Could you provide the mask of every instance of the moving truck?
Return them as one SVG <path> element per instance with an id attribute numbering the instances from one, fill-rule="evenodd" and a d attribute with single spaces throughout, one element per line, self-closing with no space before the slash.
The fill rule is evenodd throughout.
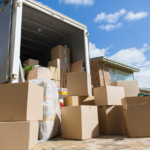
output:
<path id="1" fill-rule="evenodd" d="M 84 63 L 85 71 L 90 72 L 89 50 L 88 43 L 88 35 L 87 27 L 84 25 L 58 12 L 33 0 L 11 0 L 8 4 L 0 14 L 0 84 L 7 82 L 11 83 L 15 83 L 19 82 L 19 65 L 29 58 L 39 60 L 40 66 L 47 67 L 49 61 L 51 61 L 51 49 L 58 45 L 65 45 L 70 48 L 70 53 L 71 63 L 74 63 L 83 59 Z"/>

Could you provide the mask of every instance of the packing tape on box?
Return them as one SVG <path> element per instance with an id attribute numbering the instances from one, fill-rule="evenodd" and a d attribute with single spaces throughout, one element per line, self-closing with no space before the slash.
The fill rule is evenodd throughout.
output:
<path id="1" fill-rule="evenodd" d="M 51 97 L 44 97 L 44 100 L 51 100 Z"/>

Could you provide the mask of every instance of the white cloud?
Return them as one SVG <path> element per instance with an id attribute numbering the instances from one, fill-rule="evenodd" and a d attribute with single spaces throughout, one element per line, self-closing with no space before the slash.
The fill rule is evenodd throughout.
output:
<path id="1" fill-rule="evenodd" d="M 61 4 L 63 1 L 65 4 L 69 4 L 82 5 L 93 5 L 94 4 L 94 0 L 59 0 Z"/>
<path id="2" fill-rule="evenodd" d="M 95 47 L 97 46 L 93 43 L 91 42 L 89 43 L 90 57 L 91 58 L 103 56 L 106 56 L 104 55 L 108 53 L 107 50 L 108 50 L 113 46 L 111 45 L 110 47 L 106 48 L 99 49 Z"/>
<path id="3" fill-rule="evenodd" d="M 148 45 L 146 42 L 143 46 L 143 47 L 147 47 Z"/>
<path id="4" fill-rule="evenodd" d="M 126 16 L 124 18 L 125 20 L 130 21 L 142 19 L 148 16 L 148 14 L 149 13 L 145 12 L 140 11 L 142 12 L 133 13 L 131 10 L 130 12 L 128 12 Z"/>
<path id="5" fill-rule="evenodd" d="M 139 87 L 143 87 L 150 88 L 150 64 L 149 66 L 141 68 L 140 72 L 136 73 L 134 73 L 135 79 L 136 81 L 137 79 L 139 83 Z"/>
<path id="6" fill-rule="evenodd" d="M 122 25 L 122 23 L 119 23 L 115 25 L 112 24 L 104 25 L 99 26 L 100 29 L 103 30 L 109 31 L 115 29 L 119 29 Z"/>
<path id="7" fill-rule="evenodd" d="M 124 9 L 122 9 L 118 12 L 116 12 L 113 14 L 106 15 L 106 13 L 102 12 L 99 14 L 97 14 L 97 17 L 93 20 L 96 22 L 107 21 L 109 23 L 116 23 L 118 21 L 119 17 L 125 14 L 126 12 L 126 10 Z"/>

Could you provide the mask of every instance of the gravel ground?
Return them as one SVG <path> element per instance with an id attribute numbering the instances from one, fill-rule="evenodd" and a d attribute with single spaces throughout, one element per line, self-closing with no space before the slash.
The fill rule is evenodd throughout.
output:
<path id="1" fill-rule="evenodd" d="M 79 150 L 150 150 L 150 138 L 128 138 L 125 136 L 106 136 L 102 135 L 97 138 L 93 138 L 88 140 L 81 141 L 77 140 L 74 140 L 62 139 L 61 136 L 55 138 L 49 141 L 44 143 L 40 143 L 35 146 L 32 150 L 76 150 L 74 149 Z"/>

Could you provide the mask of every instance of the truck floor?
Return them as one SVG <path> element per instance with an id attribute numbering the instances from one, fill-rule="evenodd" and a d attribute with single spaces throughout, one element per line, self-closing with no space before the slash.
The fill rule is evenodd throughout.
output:
<path id="1" fill-rule="evenodd" d="M 150 150 L 150 138 L 128 138 L 125 136 L 106 136 L 102 135 L 97 138 L 81 141 L 77 140 L 74 140 L 62 139 L 61 136 L 55 138 L 50 141 L 44 143 L 40 143 L 35 146 L 32 150 L 76 150 L 74 149 L 79 150 Z"/>

